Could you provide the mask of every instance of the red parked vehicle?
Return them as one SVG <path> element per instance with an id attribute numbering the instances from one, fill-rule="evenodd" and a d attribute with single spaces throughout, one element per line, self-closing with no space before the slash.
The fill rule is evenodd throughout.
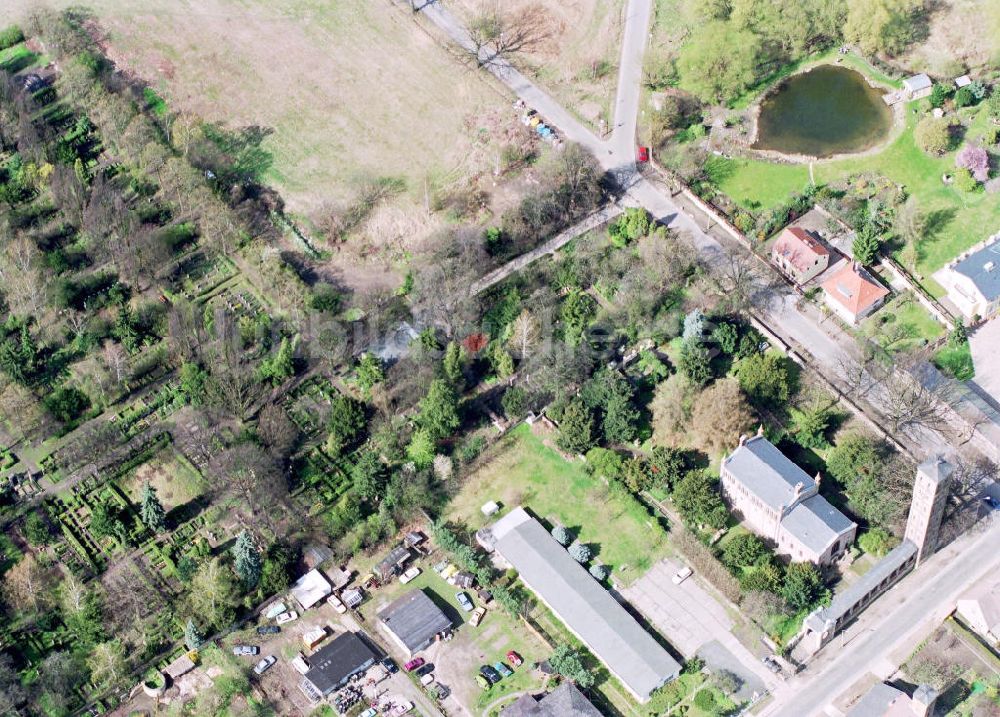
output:
<path id="1" fill-rule="evenodd" d="M 506 655 L 508 661 L 513 667 L 517 667 L 523 664 L 523 660 L 519 654 L 515 651 L 511 650 Z"/>
<path id="2" fill-rule="evenodd" d="M 405 663 L 403 667 L 405 671 L 410 672 L 424 665 L 425 661 L 423 657 L 417 657 Z"/>
<path id="3" fill-rule="evenodd" d="M 637 161 L 641 163 L 645 163 L 649 162 L 650 156 L 649 152 L 649 148 L 645 146 L 639 146 L 637 149 Z"/>

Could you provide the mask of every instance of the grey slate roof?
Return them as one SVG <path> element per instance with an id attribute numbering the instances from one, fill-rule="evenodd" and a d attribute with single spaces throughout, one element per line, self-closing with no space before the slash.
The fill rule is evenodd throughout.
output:
<path id="1" fill-rule="evenodd" d="M 513 703 L 500 712 L 500 717 L 602 717 L 601 713 L 570 681 L 564 681 L 559 687 L 537 700 L 531 694 L 524 694 Z"/>
<path id="2" fill-rule="evenodd" d="M 725 466 L 736 478 L 767 505 L 776 509 L 780 506 L 788 506 L 794 501 L 796 483 L 803 482 L 803 492 L 808 492 L 816 485 L 814 480 L 788 458 L 763 436 L 756 436 L 749 439 L 725 459 Z"/>
<path id="3" fill-rule="evenodd" d="M 321 694 L 326 695 L 346 683 L 350 677 L 375 663 L 377 655 L 355 632 L 345 632 L 317 651 L 309 660 L 310 669 L 305 676 Z"/>
<path id="4" fill-rule="evenodd" d="M 841 618 L 869 592 L 909 559 L 916 555 L 917 549 L 914 543 L 909 540 L 904 540 L 901 544 L 892 550 L 856 581 L 844 591 L 836 593 L 831 601 L 830 605 L 809 616 L 811 620 L 814 615 L 819 617 L 820 625 L 827 620 L 835 621 Z M 817 626 L 809 624 L 812 629 L 821 629 Z"/>
<path id="5" fill-rule="evenodd" d="M 984 246 L 953 265 L 953 271 L 969 278 L 987 301 L 992 301 L 1000 297 L 1000 239 Z M 991 269 L 985 268 L 992 264 Z"/>
<path id="6" fill-rule="evenodd" d="M 521 578 L 621 681 L 636 695 L 645 700 L 654 689 L 680 674 L 680 665 L 599 583 L 556 542 L 545 528 L 519 506 L 496 522 L 490 530 L 494 547 L 518 572 Z"/>
<path id="7" fill-rule="evenodd" d="M 811 550 L 821 553 L 844 533 L 856 525 L 834 507 L 823 497 L 817 494 L 799 503 L 781 520 L 782 525 L 794 536 Z"/>
<path id="8" fill-rule="evenodd" d="M 908 702 L 909 698 L 903 691 L 881 682 L 873 686 L 855 705 L 844 717 L 883 717 L 894 701 L 902 698 Z"/>
<path id="9" fill-rule="evenodd" d="M 422 589 L 414 589 L 400 597 L 378 612 L 378 617 L 399 639 L 411 652 L 419 651 L 432 642 L 437 634 L 452 628 L 452 622 Z"/>
<path id="10" fill-rule="evenodd" d="M 929 76 L 923 73 L 919 73 L 904 80 L 904 84 L 909 91 L 914 92 L 926 89 L 932 86 L 932 81 Z"/>

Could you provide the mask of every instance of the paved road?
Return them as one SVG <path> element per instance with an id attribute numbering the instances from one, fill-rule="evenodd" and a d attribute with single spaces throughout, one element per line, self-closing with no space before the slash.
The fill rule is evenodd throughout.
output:
<path id="1" fill-rule="evenodd" d="M 997 547 L 1000 536 L 1000 520 L 995 518 L 985 531 L 964 536 L 933 556 L 869 607 L 854 624 L 828 645 L 809 666 L 807 671 L 791 679 L 773 691 L 774 700 L 758 713 L 768 717 L 808 717 L 822 714 L 824 707 L 856 681 L 871 671 L 881 679 L 887 678 L 926 635 L 952 611 L 958 597 L 984 576 L 996 571 L 1000 558 Z"/>

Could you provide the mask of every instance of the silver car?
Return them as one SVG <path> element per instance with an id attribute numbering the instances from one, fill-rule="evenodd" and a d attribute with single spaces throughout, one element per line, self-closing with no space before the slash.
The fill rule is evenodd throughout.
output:
<path id="1" fill-rule="evenodd" d="M 233 654 L 237 656 L 254 656 L 260 653 L 259 647 L 250 645 L 235 645 L 233 648 Z"/>
<path id="2" fill-rule="evenodd" d="M 277 658 L 273 655 L 269 655 L 258 662 L 254 668 L 254 674 L 261 675 L 277 662 Z"/>

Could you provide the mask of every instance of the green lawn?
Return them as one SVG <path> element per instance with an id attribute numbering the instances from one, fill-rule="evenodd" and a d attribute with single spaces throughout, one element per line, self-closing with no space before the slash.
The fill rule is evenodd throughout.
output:
<path id="1" fill-rule="evenodd" d="M 929 156 L 917 147 L 912 131 L 922 112 L 922 102 L 915 102 L 906 107 L 906 127 L 886 149 L 876 155 L 814 163 L 815 180 L 819 184 L 831 183 L 865 171 L 883 175 L 902 185 L 930 218 L 930 238 L 920 246 L 917 269 L 929 291 L 937 296 L 944 292 L 929 276 L 963 250 L 979 242 L 1000 224 L 1000 200 L 983 192 L 964 193 L 941 181 L 942 175 L 954 170 L 956 150 L 938 158 Z M 753 159 L 715 160 L 710 164 L 710 172 L 720 190 L 741 206 L 750 210 L 769 209 L 781 203 L 808 183 L 808 166 L 779 164 Z M 988 121 L 984 106 L 960 111 L 970 127 L 965 135 L 971 140 L 980 136 Z"/>
<path id="2" fill-rule="evenodd" d="M 933 356 L 933 363 L 945 373 L 961 381 L 971 380 L 975 374 L 975 369 L 968 342 L 964 342 L 956 348 L 946 344 Z"/>
<path id="3" fill-rule="evenodd" d="M 594 547 L 597 559 L 613 568 L 616 579 L 627 583 L 642 575 L 655 561 L 665 556 L 667 551 L 665 532 L 650 517 L 641 504 L 620 498 L 600 480 L 588 474 L 582 462 L 565 460 L 557 451 L 545 445 L 529 426 L 523 424 L 516 428 L 494 448 L 490 459 L 470 478 L 452 502 L 451 516 L 477 529 L 486 522 L 480 511 L 481 504 L 496 499 L 505 510 L 522 504 L 541 517 L 558 520 L 577 533 L 580 540 Z"/>
<path id="4" fill-rule="evenodd" d="M 873 339 L 885 350 L 892 353 L 920 347 L 942 335 L 946 329 L 916 300 L 909 293 L 895 296 L 884 308 L 862 322 L 860 329 L 863 334 Z"/>

